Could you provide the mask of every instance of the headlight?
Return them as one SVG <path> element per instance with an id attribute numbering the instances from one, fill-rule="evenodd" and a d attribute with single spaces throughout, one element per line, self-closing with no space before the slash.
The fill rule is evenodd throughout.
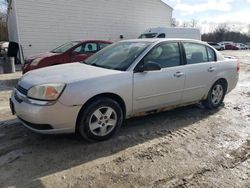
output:
<path id="1" fill-rule="evenodd" d="M 38 59 L 34 59 L 31 63 L 30 66 L 37 66 L 39 63 L 43 58 L 36 58 Z"/>
<path id="2" fill-rule="evenodd" d="M 66 85 L 58 83 L 59 84 L 46 84 L 35 86 L 28 90 L 28 92 L 27 96 L 32 99 L 34 99 L 46 101 L 56 101 L 59 97 L 63 91 Z"/>

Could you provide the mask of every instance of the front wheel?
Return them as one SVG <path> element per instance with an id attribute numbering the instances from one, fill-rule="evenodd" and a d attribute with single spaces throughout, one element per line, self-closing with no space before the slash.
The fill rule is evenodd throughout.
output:
<path id="1" fill-rule="evenodd" d="M 123 112 L 119 104 L 115 101 L 109 98 L 100 98 L 88 105 L 86 109 L 82 111 L 79 115 L 79 118 L 77 128 L 78 133 L 84 138 L 89 141 L 101 141 L 106 140 L 113 136 L 121 126 L 123 122 Z"/>
<path id="2" fill-rule="evenodd" d="M 210 109 L 215 109 L 222 105 L 226 92 L 226 87 L 224 82 L 223 81 L 219 81 L 215 83 L 210 90 L 207 98 L 203 103 L 205 106 L 206 107 Z"/>

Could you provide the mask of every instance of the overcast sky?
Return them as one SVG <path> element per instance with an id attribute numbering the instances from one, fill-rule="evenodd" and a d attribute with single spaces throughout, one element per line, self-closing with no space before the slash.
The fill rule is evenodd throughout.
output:
<path id="1" fill-rule="evenodd" d="M 247 32 L 250 21 L 250 0 L 193 0 L 162 0 L 174 8 L 173 17 L 181 21 L 192 20 L 192 19 L 199 20 L 200 24 L 203 28 L 203 32 L 208 32 L 210 25 L 215 25 L 219 23 L 229 23 L 230 26 L 236 30 L 240 30 L 242 32 Z"/>
<path id="2" fill-rule="evenodd" d="M 4 1 L 5 0 L 0 0 L 0 4 L 1 6 L 0 7 L 2 7 L 2 5 Z"/>

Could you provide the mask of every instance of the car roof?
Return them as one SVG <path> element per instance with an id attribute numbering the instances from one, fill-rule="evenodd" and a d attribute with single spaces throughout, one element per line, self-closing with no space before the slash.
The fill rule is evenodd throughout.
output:
<path id="1" fill-rule="evenodd" d="M 199 40 L 191 39 L 175 38 L 150 38 L 150 39 L 148 38 L 146 39 L 135 39 L 123 40 L 119 42 L 146 42 L 157 43 L 161 42 L 174 41 L 192 42 L 196 43 L 205 44 L 207 43 Z"/>
<path id="2" fill-rule="evenodd" d="M 109 43 L 113 43 L 111 41 L 99 40 L 85 39 L 81 39 L 79 40 L 74 40 L 71 42 L 75 42 L 73 41 L 78 42 L 82 42 L 80 43 L 89 42 L 100 42 Z"/>

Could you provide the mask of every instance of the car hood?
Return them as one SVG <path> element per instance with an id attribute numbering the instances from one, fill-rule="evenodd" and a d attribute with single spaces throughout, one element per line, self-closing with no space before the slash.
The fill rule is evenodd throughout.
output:
<path id="1" fill-rule="evenodd" d="M 43 53 L 28 57 L 26 60 L 27 61 L 33 61 L 34 59 L 43 58 L 50 57 L 55 55 L 59 55 L 59 53 L 45 52 L 47 53 Z"/>
<path id="2" fill-rule="evenodd" d="M 78 81 L 101 77 L 121 73 L 121 71 L 106 69 L 89 65 L 88 65 L 81 63 L 72 63 L 70 64 L 60 65 L 49 67 L 43 68 L 28 72 L 19 80 L 18 85 L 22 86 L 23 88 L 28 89 L 35 85 L 50 83 L 63 83 L 67 84 Z"/>

